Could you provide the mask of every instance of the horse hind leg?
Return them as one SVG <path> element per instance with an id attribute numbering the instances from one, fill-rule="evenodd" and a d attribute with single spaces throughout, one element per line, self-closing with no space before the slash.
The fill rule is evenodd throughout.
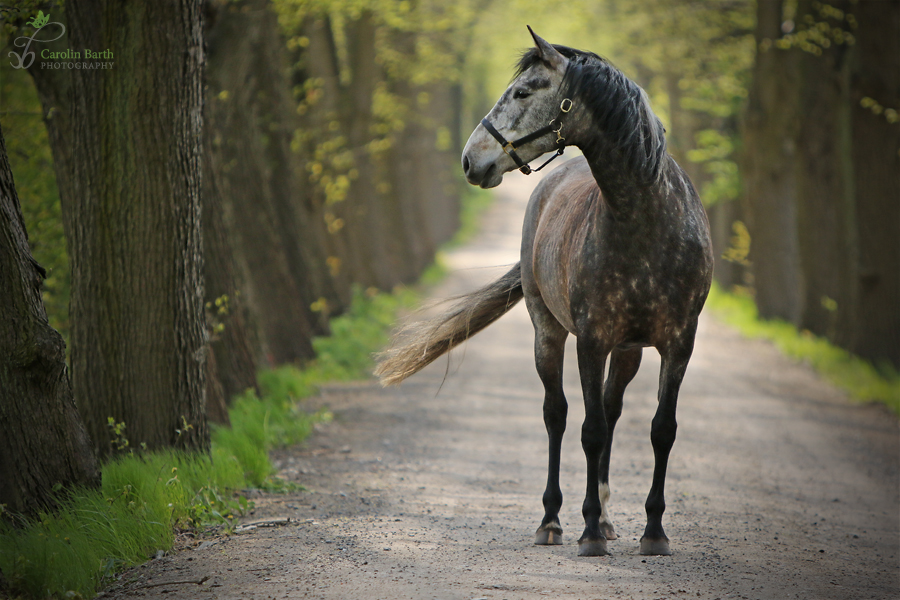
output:
<path id="1" fill-rule="evenodd" d="M 560 455 L 562 439 L 566 428 L 567 404 L 563 390 L 562 378 L 565 341 L 568 333 L 556 320 L 540 300 L 528 302 L 528 306 L 535 329 L 535 358 L 536 368 L 545 390 L 543 409 L 543 416 L 549 440 L 549 458 L 547 482 L 543 496 L 544 516 L 540 525 L 535 534 L 535 545 L 562 545 L 562 530 L 558 516 L 563 499 L 559 483 Z"/>
<path id="2" fill-rule="evenodd" d="M 645 555 L 671 555 L 668 539 L 662 525 L 662 518 L 665 508 L 664 489 L 668 458 L 676 436 L 676 409 L 678 393 L 690 358 L 693 345 L 693 335 L 689 343 L 683 344 L 678 351 L 663 352 L 660 376 L 659 404 L 651 425 L 651 442 L 653 447 L 655 463 L 651 488 L 646 501 L 647 524 L 640 542 L 640 554 Z"/>
<path id="3" fill-rule="evenodd" d="M 617 539 L 617 535 L 608 515 L 608 506 L 610 497 L 609 476 L 610 459 L 614 430 L 622 411 L 624 393 L 627 386 L 635 376 L 640 366 L 642 355 L 642 348 L 623 349 L 614 350 L 611 354 L 609 373 L 604 388 L 603 399 L 607 422 L 608 434 L 605 448 L 601 458 L 599 478 L 600 483 L 599 492 L 601 507 L 599 526 L 608 541 Z"/>

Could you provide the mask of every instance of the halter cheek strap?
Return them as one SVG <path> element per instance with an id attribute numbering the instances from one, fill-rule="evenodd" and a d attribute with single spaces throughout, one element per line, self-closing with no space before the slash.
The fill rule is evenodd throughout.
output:
<path id="1" fill-rule="evenodd" d="M 573 104 L 571 99 L 565 98 L 560 105 L 560 110 L 556 117 L 547 125 L 533 132 L 513 141 L 507 141 L 504 137 L 489 121 L 486 117 L 480 121 L 487 131 L 500 143 L 505 153 L 511 157 L 521 172 L 526 175 L 539 171 L 564 152 L 565 146 L 565 139 L 561 134 L 564 115 L 572 110 Z M 521 146 L 544 136 L 550 133 L 557 133 L 557 152 L 538 168 L 533 169 L 519 157 L 516 151 Z"/>

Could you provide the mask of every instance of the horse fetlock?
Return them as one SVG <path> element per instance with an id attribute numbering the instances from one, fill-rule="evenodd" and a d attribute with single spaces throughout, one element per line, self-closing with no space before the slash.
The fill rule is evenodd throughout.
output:
<path id="1" fill-rule="evenodd" d="M 552 489 L 548 488 L 543 494 L 542 501 L 544 507 L 547 515 L 544 520 L 544 524 L 556 518 L 556 516 L 563 502 L 563 497 L 562 492 L 558 489 Z"/>
<path id="2" fill-rule="evenodd" d="M 583 428 L 582 429 L 581 441 L 583 452 L 587 455 L 600 455 L 605 451 L 606 447 L 608 433 L 604 427 L 603 431 L 596 428 Z"/>

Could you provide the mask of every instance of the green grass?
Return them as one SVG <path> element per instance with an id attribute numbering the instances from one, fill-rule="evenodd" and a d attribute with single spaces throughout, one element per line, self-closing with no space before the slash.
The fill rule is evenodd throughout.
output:
<path id="1" fill-rule="evenodd" d="M 219 520 L 226 520 L 241 509 L 240 501 L 210 495 L 211 490 L 240 488 L 244 483 L 241 467 L 234 458 L 218 450 L 209 455 L 193 455 L 172 451 L 123 456 L 104 464 L 101 489 L 97 490 L 77 490 L 61 503 L 62 509 L 52 513 L 42 513 L 35 519 L 19 520 L 16 527 L 6 521 L 0 525 L 0 567 L 15 592 L 30 598 L 65 597 L 92 596 L 106 577 L 126 566 L 141 562 L 159 550 L 167 550 L 173 546 L 175 527 L 201 526 Z"/>
<path id="2" fill-rule="evenodd" d="M 886 365 L 877 369 L 869 362 L 833 345 L 823 338 L 814 335 L 808 331 L 798 331 L 792 324 L 777 320 L 763 320 L 759 318 L 756 305 L 748 294 L 724 292 L 718 285 L 714 285 L 706 304 L 718 317 L 748 337 L 765 339 L 774 343 L 779 350 L 789 357 L 809 364 L 819 372 L 826 380 L 848 392 L 851 397 L 859 401 L 883 403 L 900 416 L 900 374 Z"/>
<path id="3" fill-rule="evenodd" d="M 314 339 L 317 359 L 302 369 L 288 365 L 258 374 L 260 393 L 249 391 L 234 399 L 229 412 L 231 427 L 213 427 L 211 454 L 198 455 L 172 451 L 122 455 L 104 465 L 100 490 L 76 490 L 60 503 L 61 509 L 28 520 L 0 512 L 0 567 L 14 593 L 27 598 L 89 598 L 116 573 L 173 546 L 176 528 L 203 529 L 210 526 L 230 527 L 233 519 L 251 506 L 238 492 L 244 488 L 291 489 L 273 476 L 274 468 L 267 453 L 274 447 L 296 444 L 308 436 L 314 424 L 331 417 L 326 411 L 309 414 L 296 401 L 314 394 L 318 386 L 326 382 L 368 378 L 372 365 L 371 353 L 385 344 L 398 310 L 412 305 L 418 296 L 408 289 L 389 294 L 357 290 L 349 312 L 331 321 L 332 336 Z"/>

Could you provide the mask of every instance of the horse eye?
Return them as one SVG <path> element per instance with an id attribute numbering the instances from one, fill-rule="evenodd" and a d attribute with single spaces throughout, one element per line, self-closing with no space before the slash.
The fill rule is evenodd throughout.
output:
<path id="1" fill-rule="evenodd" d="M 523 89 L 519 89 L 514 92 L 514 99 L 523 99 L 529 97 L 531 94 L 531 92 L 527 90 Z"/>

